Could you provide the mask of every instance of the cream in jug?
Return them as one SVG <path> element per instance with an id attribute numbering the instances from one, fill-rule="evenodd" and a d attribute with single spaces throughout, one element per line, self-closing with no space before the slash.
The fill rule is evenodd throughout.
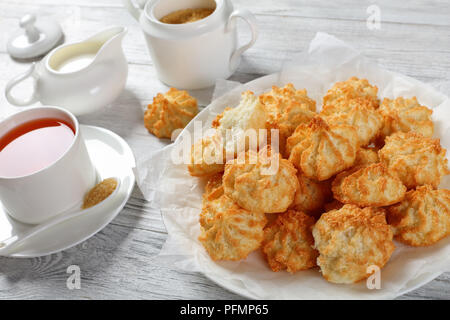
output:
<path id="1" fill-rule="evenodd" d="M 51 67 L 56 70 L 65 73 L 70 72 L 74 72 L 84 68 L 90 64 L 94 59 L 96 55 L 102 44 L 98 42 L 89 42 L 85 43 L 79 44 L 79 48 L 72 48 L 70 53 L 62 59 L 55 55 L 52 58 L 50 62 Z"/>

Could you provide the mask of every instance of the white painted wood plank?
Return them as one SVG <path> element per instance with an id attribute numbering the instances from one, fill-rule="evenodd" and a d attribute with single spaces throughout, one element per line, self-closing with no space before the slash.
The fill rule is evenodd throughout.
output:
<path id="1" fill-rule="evenodd" d="M 305 49 L 317 31 L 328 32 L 352 44 L 366 55 L 388 68 L 428 82 L 446 79 L 450 64 L 448 57 L 450 53 L 450 27 L 441 25 L 392 23 L 382 20 L 381 30 L 367 30 L 365 18 L 368 16 L 364 10 L 358 10 L 357 19 L 335 19 L 333 15 L 323 17 L 317 14 L 313 16 L 300 16 L 292 13 L 286 17 L 268 13 L 267 7 L 253 5 L 249 2 L 241 7 L 249 7 L 256 12 L 257 19 L 265 23 L 260 23 L 260 36 L 255 46 L 245 54 L 245 59 L 238 69 L 239 72 L 257 75 L 271 73 L 279 70 L 284 60 L 292 58 L 295 53 Z M 80 40 L 100 29 L 119 21 L 130 29 L 124 43 L 125 53 L 131 64 L 153 65 L 148 55 L 141 32 L 137 24 L 122 7 L 116 6 L 106 9 L 102 7 L 81 7 L 78 11 L 72 6 L 42 6 L 34 5 L 42 15 L 50 15 L 62 23 L 67 37 L 67 41 Z M 1 2 L 0 7 L 0 30 L 9 30 L 18 23 L 18 18 L 27 12 L 26 6 Z M 450 12 L 446 1 L 440 6 L 425 7 L 448 16 Z M 409 16 L 409 9 L 398 15 L 400 20 L 407 20 Z M 248 38 L 248 32 L 242 24 L 241 42 Z M 5 41 L 0 46 L 0 52 L 5 52 Z M 320 5 L 315 11 L 311 9 L 305 12 L 320 12 Z M 339 13 L 345 12 L 347 7 L 342 6 L 343 10 L 334 10 Z M 297 5 L 291 12 L 298 12 Z"/>
<path id="2" fill-rule="evenodd" d="M 365 20 L 367 9 L 370 5 L 375 4 L 380 7 L 382 15 L 382 19 L 387 22 L 441 25 L 449 25 L 448 14 L 450 7 L 450 3 L 445 0 L 434 1 L 422 0 L 409 0 L 406 6 L 404 1 L 380 0 L 375 2 L 367 1 L 341 0 L 337 1 L 317 0 L 313 2 L 306 0 L 278 0 L 275 5 L 273 0 L 260 0 L 256 1 L 240 0 L 233 0 L 235 7 L 245 7 L 258 14 L 264 14 L 282 16 L 310 17 L 332 19 Z M 35 10 L 45 7 L 66 6 L 110 9 L 123 7 L 121 0 L 99 0 L 95 1 L 85 0 L 42 0 L 38 1 L 30 0 L 3 0 L 3 4 L 9 4 L 16 5 L 22 8 Z"/>

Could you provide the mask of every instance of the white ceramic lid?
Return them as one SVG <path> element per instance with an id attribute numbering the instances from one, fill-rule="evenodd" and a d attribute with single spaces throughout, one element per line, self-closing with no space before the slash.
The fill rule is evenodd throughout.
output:
<path id="1" fill-rule="evenodd" d="M 58 44 L 63 34 L 60 25 L 54 20 L 47 18 L 43 20 L 40 19 L 36 22 L 36 16 L 32 14 L 28 14 L 22 17 L 19 24 L 22 28 L 13 33 L 7 44 L 7 51 L 13 58 L 24 59 L 34 58 L 43 55 L 48 52 Z"/>

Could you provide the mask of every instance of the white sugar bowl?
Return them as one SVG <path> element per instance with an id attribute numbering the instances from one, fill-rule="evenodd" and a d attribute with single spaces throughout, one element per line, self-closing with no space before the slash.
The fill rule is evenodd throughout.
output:
<path id="1" fill-rule="evenodd" d="M 208 87 L 215 84 L 216 79 L 226 79 L 237 70 L 242 53 L 255 43 L 257 36 L 256 20 L 252 13 L 246 9 L 234 10 L 230 0 L 149 0 L 143 8 L 135 7 L 131 0 L 123 0 L 125 5 L 134 18 L 139 22 L 144 34 L 148 49 L 160 80 L 168 85 L 182 89 L 198 89 Z M 213 13 L 205 18 L 194 22 L 182 24 L 169 24 L 161 22 L 161 18 L 170 13 L 183 9 L 194 9 L 197 8 L 209 8 L 214 9 Z M 252 38 L 248 43 L 237 49 L 237 33 L 236 18 L 241 18 L 249 25 L 252 32 Z"/>

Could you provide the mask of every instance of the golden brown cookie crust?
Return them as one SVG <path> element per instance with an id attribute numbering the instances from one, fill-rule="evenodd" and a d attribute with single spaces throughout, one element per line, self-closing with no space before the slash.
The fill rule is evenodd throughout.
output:
<path id="1" fill-rule="evenodd" d="M 291 83 L 289 83 L 283 87 L 273 86 L 271 91 L 265 93 L 259 96 L 259 100 L 266 110 L 267 116 L 266 126 L 268 130 L 274 129 L 279 131 L 279 142 L 281 153 L 284 153 L 284 151 L 286 140 L 295 130 L 298 125 L 303 124 L 307 124 L 316 115 L 316 105 L 315 101 L 308 97 L 306 89 L 298 90 Z M 269 142 L 270 140 L 270 131 L 269 133 Z"/>
<path id="2" fill-rule="evenodd" d="M 409 99 L 401 97 L 394 99 L 385 98 L 379 108 L 378 111 L 383 118 L 384 123 L 382 133 L 384 137 L 388 136 L 396 132 L 407 132 L 411 131 L 419 133 L 426 137 L 431 138 L 434 131 L 434 126 L 431 117 L 433 111 L 425 106 L 419 104 L 416 97 Z"/>
<path id="3" fill-rule="evenodd" d="M 371 147 L 367 148 L 359 148 L 356 154 L 356 158 L 355 161 L 354 166 L 362 166 L 367 165 L 374 164 L 379 162 L 378 149 L 374 147 Z"/>
<path id="4" fill-rule="evenodd" d="M 223 140 L 218 134 L 216 134 L 197 141 L 191 148 L 190 162 L 188 165 L 188 170 L 190 175 L 200 177 L 208 176 L 217 173 L 223 172 L 224 170 L 226 159 L 226 153 Z"/>
<path id="5" fill-rule="evenodd" d="M 153 98 L 153 102 L 149 104 L 144 116 L 144 124 L 148 131 L 159 138 L 168 138 L 170 139 L 174 130 L 183 128 L 195 117 L 198 112 L 197 100 L 189 95 L 186 91 L 170 88 L 170 90 L 164 94 L 158 93 L 156 97 Z"/>
<path id="6" fill-rule="evenodd" d="M 429 184 L 437 188 L 443 176 L 450 174 L 447 165 L 448 161 L 446 158 L 446 149 L 442 148 L 439 139 L 432 139 L 424 137 L 420 134 L 412 132 L 397 132 L 386 138 L 386 142 L 383 148 L 379 152 L 380 161 L 388 168 L 390 174 L 399 178 L 408 189 L 411 189 L 421 185 Z"/>
<path id="7" fill-rule="evenodd" d="M 262 250 L 271 269 L 276 272 L 285 269 L 289 272 L 293 273 L 311 268 L 315 266 L 318 253 L 313 247 L 314 241 L 311 230 L 315 222 L 313 218 L 300 211 L 290 210 L 277 216 L 276 220 L 267 226 L 264 231 L 264 240 L 262 244 Z"/>
<path id="8" fill-rule="evenodd" d="M 329 124 L 345 124 L 353 126 L 357 129 L 357 133 L 361 146 L 367 146 L 378 137 L 383 126 L 383 118 L 370 104 L 367 99 L 359 98 L 355 98 L 340 106 L 330 105 L 324 106 L 320 114 Z"/>
<path id="9" fill-rule="evenodd" d="M 330 201 L 332 197 L 331 184 L 331 180 L 319 181 L 314 180 L 307 177 L 300 171 L 298 171 L 297 176 L 299 183 L 299 188 L 296 193 L 292 206 L 292 208 L 298 211 L 301 211 L 313 216 L 316 216 L 322 212 L 326 202 Z"/>
<path id="10" fill-rule="evenodd" d="M 281 158 L 280 154 L 268 152 L 264 156 L 264 149 L 257 153 L 249 150 L 245 155 L 245 162 L 237 159 L 227 162 L 223 178 L 224 189 L 226 194 L 244 208 L 251 211 L 270 213 L 280 213 L 286 211 L 292 203 L 299 184 L 296 174 L 297 171 L 289 161 Z M 271 166 L 276 165 L 276 171 L 271 172 Z"/>
<path id="11" fill-rule="evenodd" d="M 367 79 L 360 79 L 356 77 L 352 77 L 345 81 L 335 83 L 331 89 L 327 91 L 326 95 L 323 98 L 323 106 L 332 105 L 337 107 L 341 106 L 345 106 L 348 102 L 350 100 L 358 98 L 366 100 L 368 105 L 373 109 L 377 109 L 379 105 L 379 100 L 377 97 L 378 92 L 378 88 L 370 84 Z"/>
<path id="12" fill-rule="evenodd" d="M 345 125 L 330 125 L 323 119 L 319 117 L 315 117 L 308 125 L 302 125 L 298 126 L 294 133 L 287 141 L 287 152 L 289 156 L 289 160 L 309 178 L 321 181 L 329 179 L 334 175 L 350 167 L 354 164 L 356 157 L 356 153 L 359 147 L 359 143 L 356 130 L 353 126 Z"/>
<path id="13" fill-rule="evenodd" d="M 443 189 L 435 190 L 429 185 L 419 187 L 415 190 L 408 191 L 405 198 L 402 202 L 392 206 L 387 209 L 388 215 L 387 214 L 388 221 L 394 228 L 396 240 L 412 246 L 427 246 L 432 245 L 449 235 L 450 235 L 450 190 Z"/>
<path id="14" fill-rule="evenodd" d="M 319 252 L 319 256 L 317 262 L 321 269 L 322 274 L 325 279 L 334 283 L 355 283 L 369 277 L 368 268 L 375 265 L 382 269 L 393 253 L 395 246 L 392 240 L 393 234 L 391 229 L 386 221 L 385 214 L 385 210 L 381 208 L 361 208 L 357 206 L 348 204 L 337 210 L 332 210 L 327 212 L 322 215 L 313 228 L 313 235 L 315 242 L 315 247 Z"/>
<path id="15" fill-rule="evenodd" d="M 263 239 L 263 229 L 267 221 L 264 213 L 255 212 L 251 212 L 240 207 L 224 194 L 217 199 L 204 201 L 202 210 L 200 216 L 201 234 L 199 240 L 213 260 L 239 260 L 244 259 L 253 251 L 259 248 Z"/>
<path id="16" fill-rule="evenodd" d="M 391 176 L 385 166 L 380 163 L 360 167 L 356 167 L 338 174 L 332 184 L 332 189 L 334 197 L 342 203 L 353 204 L 360 206 L 374 207 L 378 207 L 391 205 L 401 201 L 405 197 L 406 188 L 398 177 Z"/>

